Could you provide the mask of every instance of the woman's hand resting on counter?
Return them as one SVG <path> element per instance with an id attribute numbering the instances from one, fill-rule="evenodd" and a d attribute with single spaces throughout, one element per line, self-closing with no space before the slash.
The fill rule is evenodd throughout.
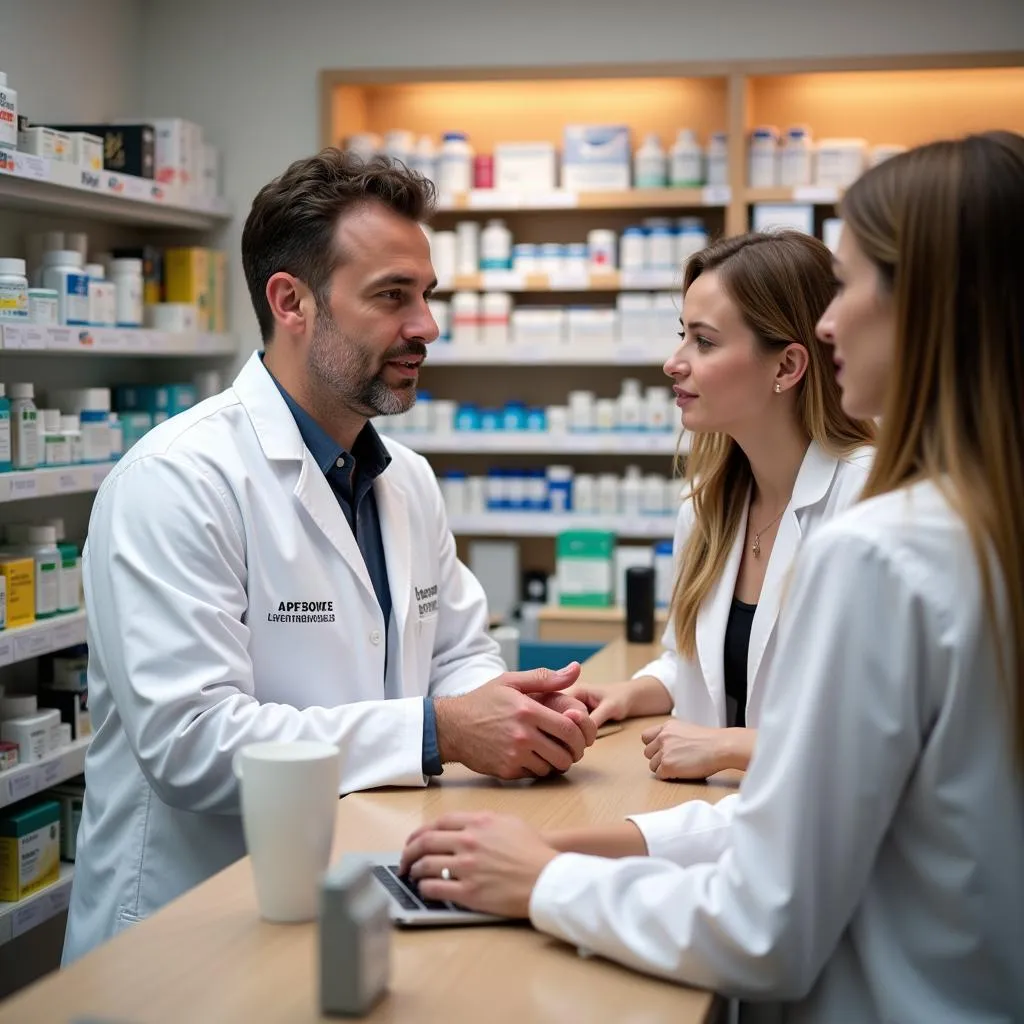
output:
<path id="1" fill-rule="evenodd" d="M 756 729 L 706 727 L 672 718 L 666 722 L 652 726 L 643 732 L 644 752 L 650 763 L 651 770 L 660 780 L 683 779 L 687 780 L 704 779 L 720 771 L 730 768 L 747 770 L 756 737 Z"/>

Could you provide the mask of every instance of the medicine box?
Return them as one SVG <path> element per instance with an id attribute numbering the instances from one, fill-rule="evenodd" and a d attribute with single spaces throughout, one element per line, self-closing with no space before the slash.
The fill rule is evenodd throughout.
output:
<path id="1" fill-rule="evenodd" d="M 34 559 L 8 556 L 0 556 L 0 576 L 4 576 L 6 588 L 7 610 L 6 623 L 8 629 L 32 623 L 35 617 Z"/>
<path id="2" fill-rule="evenodd" d="M 26 804 L 19 804 L 0 813 L 0 900 L 17 901 L 58 880 L 61 848 L 60 833 L 60 804 L 54 800 L 44 800 Z"/>
<path id="3" fill-rule="evenodd" d="M 201 128 L 193 123 L 179 118 L 118 118 L 125 123 L 145 122 L 152 127 L 154 134 L 154 179 L 160 183 L 180 190 L 181 199 L 186 202 L 192 198 L 198 179 L 196 171 L 201 158 Z"/>
<path id="4" fill-rule="evenodd" d="M 39 696 L 40 708 L 53 708 L 59 712 L 61 721 L 70 725 L 73 741 L 92 735 L 91 720 L 89 712 L 87 688 L 73 690 L 50 687 L 41 690 Z"/>
<path id="5" fill-rule="evenodd" d="M 516 307 L 511 314 L 511 340 L 514 345 L 522 347 L 560 345 L 567 340 L 566 311 L 561 308 L 528 308 Z"/>
<path id="6" fill-rule="evenodd" d="M 148 245 L 115 248 L 111 251 L 114 259 L 126 258 L 141 259 L 143 263 L 143 300 L 145 304 L 155 304 L 163 301 L 163 252 L 159 247 Z"/>
<path id="7" fill-rule="evenodd" d="M 165 301 L 190 304 L 198 308 L 200 330 L 210 330 L 210 251 L 204 248 L 192 247 L 188 248 L 171 248 L 166 250 L 164 256 L 165 280 Z"/>
<path id="8" fill-rule="evenodd" d="M 0 773 L 4 772 L 17 766 L 19 761 L 19 749 L 17 744 L 9 741 L 0 741 Z"/>
<path id="9" fill-rule="evenodd" d="M 612 604 L 614 588 L 613 571 L 615 536 L 611 531 L 574 530 L 561 532 L 556 539 L 556 573 L 560 605 L 572 607 L 608 607 Z"/>
<path id="10" fill-rule="evenodd" d="M 219 250 L 213 250 L 209 252 L 210 275 L 210 293 L 208 323 L 208 329 L 214 332 L 223 333 L 227 330 L 226 306 L 227 270 L 227 253 Z"/>
<path id="11" fill-rule="evenodd" d="M 497 191 L 518 192 L 547 192 L 555 190 L 557 181 L 557 169 L 556 150 L 554 144 L 543 142 L 497 143 L 494 147 L 494 186 Z"/>
<path id="12" fill-rule="evenodd" d="M 562 186 L 569 191 L 608 191 L 627 190 L 630 186 L 631 158 L 630 129 L 624 125 L 567 125 L 564 130 L 562 165 Z"/>
<path id="13" fill-rule="evenodd" d="M 53 798 L 60 804 L 61 858 L 66 861 L 74 862 L 76 858 L 77 835 L 80 825 L 85 793 L 85 783 L 72 780 L 52 788 L 46 792 L 47 798 Z"/>
<path id="14" fill-rule="evenodd" d="M 72 144 L 69 135 L 62 131 L 50 127 L 32 126 L 19 130 L 18 137 L 18 148 L 21 152 L 62 162 L 70 161 Z"/>
<path id="15" fill-rule="evenodd" d="M 67 134 L 70 140 L 70 161 L 82 169 L 97 173 L 103 170 L 103 139 L 99 136 L 84 132 L 72 132 Z"/>
<path id="16" fill-rule="evenodd" d="M 84 132 L 100 137 L 103 141 L 103 168 L 107 171 L 150 179 L 154 177 L 155 133 L 151 124 L 73 124 L 52 126 L 64 132 Z"/>

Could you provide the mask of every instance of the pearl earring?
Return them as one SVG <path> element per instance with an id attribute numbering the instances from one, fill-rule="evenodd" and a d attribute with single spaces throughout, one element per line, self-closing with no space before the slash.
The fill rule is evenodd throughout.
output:
<path id="1" fill-rule="evenodd" d="M 774 386 L 774 390 L 776 394 L 780 394 L 782 392 L 782 388 L 780 382 L 776 382 Z"/>

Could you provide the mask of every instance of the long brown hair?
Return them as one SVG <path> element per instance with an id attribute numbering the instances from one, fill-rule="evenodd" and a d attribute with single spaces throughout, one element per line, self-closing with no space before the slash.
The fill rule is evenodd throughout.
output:
<path id="1" fill-rule="evenodd" d="M 882 494 L 923 478 L 935 481 L 964 520 L 979 564 L 988 619 L 995 629 L 1000 670 L 1009 695 L 1017 757 L 1024 766 L 1024 430 L 1024 274 L 1020 249 L 1024 235 L 1024 137 L 1004 131 L 924 145 L 870 171 L 849 189 L 841 205 L 846 226 L 892 292 L 895 309 L 895 352 L 877 453 L 863 497 Z M 991 560 L 993 553 L 1002 572 L 1008 618 L 999 615 Z"/>
<path id="2" fill-rule="evenodd" d="M 831 352 L 816 338 L 815 325 L 835 294 L 830 252 L 820 241 L 800 232 L 785 231 L 771 234 L 749 234 L 719 241 L 693 256 L 685 269 L 683 295 L 701 274 L 714 271 L 745 322 L 765 351 L 780 350 L 795 342 L 808 351 L 808 367 L 797 387 L 797 415 L 807 436 L 832 455 L 843 456 L 873 440 L 873 424 L 852 419 L 843 412 Z M 692 657 L 696 650 L 696 620 L 700 608 L 724 570 L 753 481 L 750 465 L 740 446 L 725 433 L 706 432 L 695 435 L 685 466 L 696 522 L 683 549 L 673 591 L 671 609 L 678 651 Z"/>

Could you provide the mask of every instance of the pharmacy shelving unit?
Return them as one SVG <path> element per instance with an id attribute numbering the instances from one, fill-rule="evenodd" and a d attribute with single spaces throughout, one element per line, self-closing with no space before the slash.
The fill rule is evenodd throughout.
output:
<path id="1" fill-rule="evenodd" d="M 591 228 L 621 229 L 648 216 L 702 216 L 712 236 L 747 231 L 754 203 L 812 205 L 818 231 L 824 218 L 834 214 L 841 190 L 817 187 L 752 189 L 746 183 L 746 136 L 756 124 L 809 125 L 814 137 L 865 137 L 870 144 L 912 144 L 969 131 L 1001 127 L 1024 132 L 1024 52 L 898 56 L 876 58 L 538 67 L 329 70 L 320 73 L 321 143 L 334 146 L 353 133 L 409 129 L 439 139 L 444 131 L 467 131 L 476 153 L 491 153 L 497 141 L 545 141 L 560 146 L 564 124 L 629 124 L 635 142 L 656 131 L 667 148 L 680 127 L 693 128 L 704 144 L 713 131 L 728 132 L 728 182 L 712 188 L 633 190 L 623 192 L 515 194 L 482 189 L 444 199 L 433 226 L 450 230 L 458 220 L 502 217 L 518 242 L 581 242 Z M 570 389 L 589 389 L 602 398 L 617 395 L 622 376 L 637 377 L 645 385 L 665 382 L 659 370 L 675 341 L 667 336 L 659 347 L 633 338 L 615 346 L 508 346 L 490 350 L 479 346 L 433 345 L 422 375 L 422 387 L 435 397 L 495 404 L 517 398 L 538 405 L 563 404 Z M 490 272 L 443 283 L 445 287 L 513 292 L 515 306 L 611 305 L 620 291 L 678 289 L 679 279 L 650 281 L 617 274 L 554 279 Z M 672 451 L 607 451 L 600 456 L 555 446 L 526 453 L 509 440 L 452 451 L 443 440 L 421 448 L 439 471 L 468 467 L 479 473 L 486 457 L 496 466 L 571 461 L 589 471 L 617 472 L 633 460 L 647 472 L 669 472 Z M 521 566 L 551 570 L 554 546 L 534 536 L 541 521 L 524 513 L 500 518 L 504 533 L 523 536 Z M 454 522 L 461 554 L 466 555 L 464 539 L 481 525 L 474 519 Z"/>
<path id="2" fill-rule="evenodd" d="M 222 201 L 199 205 L 186 202 L 176 189 L 142 179 L 106 172 L 95 174 L 70 165 L 0 149 L 0 214 L 5 220 L 4 255 L 19 255 L 15 240 L 26 231 L 63 227 L 88 232 L 98 248 L 149 241 L 158 245 L 216 244 L 231 215 Z M 196 366 L 215 366 L 235 355 L 237 344 L 233 335 L 205 333 L 177 334 L 151 330 L 50 327 L 6 324 L 0 326 L 0 381 L 31 380 L 42 390 L 49 386 L 127 383 L 132 380 L 190 379 Z M 113 467 L 107 463 L 0 474 L 0 521 L 30 521 L 37 506 L 48 516 L 63 515 L 85 525 L 92 496 Z M 5 989 L 33 975 L 24 973 L 34 954 L 22 955 L 17 938 L 67 910 L 73 867 L 62 864 L 60 881 L 17 903 L 0 903 L 0 971 Z M 0 683 L 8 679 L 7 672 L 17 673 L 18 686 L 8 692 L 22 692 L 31 663 L 42 656 L 84 642 L 86 634 L 84 611 L 0 632 Z M 27 798 L 82 772 L 87 741 L 80 741 L 43 761 L 0 773 L 0 807 Z"/>
<path id="3" fill-rule="evenodd" d="M 669 456 L 688 451 L 688 442 L 671 433 L 622 432 L 562 433 L 515 431 L 455 431 L 445 435 L 404 431 L 390 435 L 421 454 L 541 454 L 555 456 L 584 454 L 609 456 L 651 454 Z"/>
<path id="4" fill-rule="evenodd" d="M 456 535 L 487 537 L 531 537 L 554 538 L 566 530 L 587 529 L 613 532 L 623 540 L 648 540 L 671 539 L 674 533 L 675 515 L 659 515 L 627 517 L 619 515 L 579 515 L 537 512 L 489 512 L 477 515 L 452 516 L 450 520 L 451 529 Z"/>

